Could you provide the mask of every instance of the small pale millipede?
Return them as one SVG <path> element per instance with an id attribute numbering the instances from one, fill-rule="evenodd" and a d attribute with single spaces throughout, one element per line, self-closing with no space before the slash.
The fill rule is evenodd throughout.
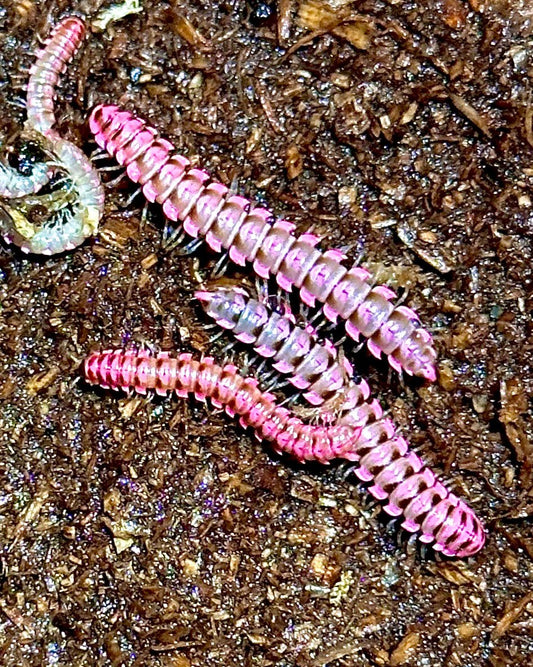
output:
<path id="1" fill-rule="evenodd" d="M 85 34 L 85 25 L 79 17 L 66 17 L 57 24 L 42 49 L 38 52 L 36 62 L 31 68 L 27 92 L 27 120 L 19 140 L 19 146 L 11 150 L 7 160 L 0 161 L 0 230 L 5 240 L 18 246 L 25 252 L 40 254 L 53 254 L 72 249 L 96 233 L 103 212 L 104 194 L 98 173 L 83 152 L 72 143 L 60 137 L 54 128 L 55 124 L 54 106 L 55 90 L 59 77 L 79 47 Z"/>
<path id="2" fill-rule="evenodd" d="M 142 394 L 151 389 L 162 395 L 172 391 L 183 397 L 192 392 L 198 400 L 210 399 L 215 406 L 223 407 L 229 415 L 238 415 L 243 426 L 253 428 L 258 438 L 272 442 L 276 451 L 290 454 L 300 461 L 314 460 L 325 463 L 335 459 L 343 459 L 356 462 L 356 475 L 370 485 L 367 490 L 384 505 L 384 510 L 391 516 L 403 518 L 402 526 L 436 551 L 452 557 L 467 557 L 477 552 L 484 545 L 485 537 L 483 526 L 473 511 L 461 500 L 447 489 L 415 453 L 409 450 L 407 442 L 396 434 L 392 421 L 382 418 L 381 409 L 376 401 L 363 403 L 350 410 L 334 423 L 326 425 L 305 424 L 287 409 L 277 404 L 274 395 L 259 390 L 257 380 L 239 375 L 234 365 L 218 366 L 209 358 L 195 361 L 189 353 L 172 359 L 167 352 L 154 356 L 146 352 L 111 350 L 91 353 L 84 363 L 85 377 L 90 383 L 113 389 L 134 390 Z"/>
<path id="3" fill-rule="evenodd" d="M 18 198 L 11 198 L 0 201 L 0 233 L 7 242 L 14 243 L 24 252 L 48 255 L 59 253 L 75 248 L 87 238 L 96 233 L 103 210 L 105 196 L 98 173 L 81 150 L 71 142 L 63 139 L 58 136 L 51 139 L 43 137 L 41 145 L 47 147 L 47 168 L 53 169 L 57 180 L 52 181 L 41 188 L 38 193 Z"/>
<path id="4" fill-rule="evenodd" d="M 229 188 L 212 180 L 206 172 L 191 167 L 190 161 L 176 152 L 172 144 L 159 136 L 158 132 L 144 121 L 117 107 L 100 105 L 93 110 L 90 119 L 90 127 L 99 146 L 103 148 L 123 166 L 131 180 L 140 184 L 147 201 L 161 203 L 165 217 L 174 222 L 182 221 L 185 232 L 195 238 L 203 238 L 215 252 L 227 251 L 231 260 L 240 265 L 251 263 L 256 273 L 263 278 L 274 276 L 282 289 L 289 291 L 294 287 L 298 289 L 302 300 L 310 306 L 320 303 L 326 317 L 333 322 L 344 320 L 347 334 L 357 341 L 360 335 L 368 339 L 368 347 L 375 356 L 386 355 L 394 369 L 433 380 L 436 376 L 434 363 L 436 355 L 430 333 L 421 327 L 418 317 L 409 307 L 393 305 L 394 292 L 386 286 L 372 286 L 372 277 L 368 271 L 358 265 L 347 268 L 343 265 L 344 255 L 340 250 L 321 251 L 316 247 L 320 238 L 309 232 L 296 237 L 293 224 L 284 220 L 276 220 L 268 210 L 255 206 L 245 198 L 232 194 Z"/>
<path id="5" fill-rule="evenodd" d="M 67 65 L 78 50 L 83 40 L 86 31 L 84 22 L 76 16 L 68 16 L 60 21 L 52 30 L 42 49 L 36 54 L 36 60 L 30 70 L 26 101 L 27 117 L 26 128 L 45 134 L 49 133 L 56 124 L 54 105 L 57 84 L 60 76 L 66 69 Z"/>

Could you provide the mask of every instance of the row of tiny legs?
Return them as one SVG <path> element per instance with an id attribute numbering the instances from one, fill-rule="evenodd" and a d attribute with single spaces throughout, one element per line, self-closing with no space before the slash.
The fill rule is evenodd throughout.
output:
<path id="1" fill-rule="evenodd" d="M 253 429 L 257 437 L 271 442 L 276 451 L 288 454 L 300 461 L 318 461 L 325 464 L 337 458 L 354 462 L 356 476 L 367 484 L 369 493 L 383 503 L 384 509 L 390 516 L 402 518 L 402 527 L 446 556 L 466 557 L 476 553 L 484 545 L 485 535 L 481 522 L 466 504 L 446 488 L 397 432 L 391 420 L 383 417 L 383 410 L 376 399 L 371 399 L 368 384 L 363 380 L 354 380 L 352 366 L 340 356 L 331 342 L 320 340 L 311 328 L 299 325 L 288 309 L 283 312 L 272 311 L 267 303 L 252 298 L 241 288 L 200 290 L 197 295 L 207 314 L 241 341 L 252 346 L 257 354 L 271 360 L 274 368 L 288 379 L 320 413 L 318 424 L 304 423 L 297 413 L 280 404 L 276 396 L 260 389 L 255 379 L 242 376 L 233 365 L 218 366 L 211 358 L 195 359 L 187 353 L 173 359 L 165 352 L 155 356 L 143 351 L 108 351 L 91 355 L 84 366 L 87 380 L 101 386 L 144 393 L 151 389 L 163 395 L 172 390 L 182 397 L 191 393 L 201 400 L 209 399 L 229 414 L 239 416 L 242 425 Z"/>
<path id="2" fill-rule="evenodd" d="M 67 17 L 58 23 L 37 56 L 30 71 L 26 101 L 27 119 L 24 128 L 13 145 L 9 146 L 0 160 L 0 233 L 7 242 L 17 245 L 23 252 L 49 255 L 71 250 L 96 233 L 103 212 L 104 194 L 99 175 L 83 152 L 71 142 L 64 139 L 55 130 L 56 120 L 54 110 L 56 86 L 61 75 L 80 46 L 86 32 L 84 23 L 79 17 Z"/>

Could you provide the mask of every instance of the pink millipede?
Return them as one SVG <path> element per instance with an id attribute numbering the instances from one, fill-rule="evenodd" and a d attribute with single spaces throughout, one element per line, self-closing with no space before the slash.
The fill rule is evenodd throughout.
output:
<path id="1" fill-rule="evenodd" d="M 99 175 L 83 152 L 72 143 L 60 137 L 53 128 L 55 124 L 54 105 L 55 87 L 60 75 L 79 47 L 85 33 L 85 25 L 79 17 L 66 17 L 54 28 L 43 49 L 38 52 L 36 62 L 31 69 L 27 97 L 27 119 L 21 140 L 36 144 L 42 154 L 42 161 L 35 161 L 24 170 L 3 167 L 0 163 L 0 195 L 7 199 L 0 207 L 0 232 L 6 241 L 16 244 L 25 252 L 40 254 L 56 254 L 80 245 L 86 238 L 95 234 L 103 212 L 104 194 Z M 45 193 L 41 192 L 51 181 L 53 175 L 61 178 Z"/>
<path id="2" fill-rule="evenodd" d="M 85 25 L 81 18 L 74 16 L 68 16 L 60 21 L 53 29 L 43 48 L 38 51 L 36 61 L 31 68 L 27 91 L 27 117 L 26 128 L 45 134 L 51 131 L 55 124 L 54 106 L 55 90 L 59 77 L 65 70 L 68 63 L 77 51 L 85 35 Z"/>
<path id="3" fill-rule="evenodd" d="M 404 516 L 402 526 L 439 552 L 452 557 L 467 557 L 477 552 L 484 545 L 485 537 L 483 526 L 473 511 L 442 484 L 416 453 L 409 451 L 407 442 L 396 434 L 392 421 L 382 418 L 382 411 L 377 401 L 363 402 L 332 425 L 324 426 L 306 425 L 288 410 L 276 405 L 274 396 L 259 390 L 256 380 L 239 375 L 234 365 L 218 366 L 209 358 L 197 361 L 188 353 L 173 359 L 166 352 L 153 356 L 146 352 L 124 351 L 93 352 L 85 361 L 84 370 L 87 381 L 107 388 L 127 390 L 132 389 L 142 394 L 151 388 L 161 395 L 173 390 L 181 397 L 193 392 L 200 401 L 208 398 L 231 415 L 239 415 L 242 426 L 253 428 L 259 438 L 271 441 L 278 451 L 288 453 L 300 460 L 317 460 L 324 463 L 336 458 L 343 458 L 360 464 L 355 473 L 362 481 L 373 482 L 368 491 L 378 500 L 386 503 L 384 509 L 391 516 Z"/>
<path id="4" fill-rule="evenodd" d="M 367 490 L 378 500 L 384 503 L 384 511 L 394 517 L 403 517 L 402 528 L 416 535 L 421 542 L 430 544 L 437 551 L 447 556 L 464 558 L 474 554 L 484 546 L 485 533 L 482 523 L 470 507 L 445 487 L 417 454 L 409 448 L 407 441 L 397 433 L 392 421 L 383 417 L 382 409 L 376 399 L 356 407 L 339 419 L 338 424 L 349 424 L 362 429 L 356 447 L 358 465 L 354 472 L 360 480 L 372 484 Z"/>
<path id="5" fill-rule="evenodd" d="M 316 334 L 310 329 L 297 326 L 292 315 L 273 312 L 268 305 L 250 297 L 242 288 L 199 289 L 195 295 L 202 305 L 207 315 L 215 320 L 219 326 L 231 331 L 238 340 L 253 347 L 260 356 L 272 359 L 273 367 L 281 374 L 289 375 L 289 381 L 297 388 L 304 391 L 303 395 L 309 403 L 316 406 L 321 405 L 321 417 L 325 417 L 325 410 L 341 413 L 367 399 L 370 392 L 368 385 L 363 379 L 356 384 L 352 379 L 353 369 L 347 360 L 340 360 L 338 352 L 330 341 L 318 341 Z"/>
<path id="6" fill-rule="evenodd" d="M 314 405 L 322 404 L 320 419 L 330 421 L 328 413 L 331 409 L 341 417 L 338 423 L 348 423 L 362 429 L 355 448 L 359 465 L 355 474 L 365 482 L 374 482 L 368 491 L 380 501 L 388 500 L 384 510 L 392 516 L 404 515 L 403 527 L 408 531 L 419 533 L 420 540 L 434 542 L 434 548 L 448 555 L 466 556 L 479 550 L 483 544 L 484 532 L 478 519 L 468 507 L 442 485 L 414 452 L 409 452 L 406 440 L 398 435 L 392 421 L 383 417 L 383 411 L 377 400 L 368 401 L 370 390 L 365 380 L 356 381 L 351 378 L 353 371 L 348 363 L 340 363 L 335 349 L 331 343 L 320 342 L 313 331 L 297 326 L 293 317 L 272 312 L 267 305 L 249 297 L 241 288 L 219 288 L 215 290 L 200 290 L 196 294 L 207 314 L 221 326 L 230 330 L 241 341 L 252 345 L 257 353 L 275 361 L 274 367 L 281 373 L 290 374 L 292 385 L 305 390 L 304 397 Z M 439 523 L 437 519 L 444 515 L 447 521 Z"/>
<path id="7" fill-rule="evenodd" d="M 208 397 L 216 407 L 223 408 L 231 416 L 239 416 L 241 425 L 246 428 L 251 426 L 258 438 L 271 442 L 277 451 L 289 454 L 301 461 L 319 461 L 325 463 L 333 459 L 343 457 L 352 447 L 361 429 L 350 425 L 314 426 L 305 424 L 287 409 L 277 405 L 274 395 L 260 391 L 256 379 L 239 375 L 234 365 L 218 366 L 209 358 L 195 361 L 190 354 L 181 354 L 176 359 L 163 352 L 154 357 L 147 352 L 125 351 L 94 352 L 87 359 L 84 366 L 85 376 L 89 382 L 107 388 L 128 390 L 132 389 L 142 394 L 151 389 L 162 396 L 172 391 L 183 398 L 192 392 L 198 400 L 205 401 Z"/>
<path id="8" fill-rule="evenodd" d="M 321 302 L 326 317 L 333 322 L 343 319 L 349 336 L 356 340 L 362 335 L 367 338 L 370 351 L 377 357 L 384 353 L 394 368 L 432 380 L 436 377 L 434 363 L 436 355 L 430 333 L 423 329 L 414 311 L 404 306 L 395 307 L 391 302 L 395 292 L 385 286 L 372 286 L 370 273 L 358 265 L 347 269 L 343 264 L 344 256 L 340 250 L 317 250 L 318 237 L 310 233 L 294 236 L 294 224 L 284 220 L 275 220 L 268 210 L 255 206 L 245 198 L 232 194 L 226 186 L 213 181 L 206 172 L 193 168 L 188 160 L 176 152 L 174 146 L 144 121 L 117 107 L 100 105 L 93 110 L 90 119 L 90 127 L 98 144 L 125 167 L 129 178 L 142 186 L 144 196 L 151 202 L 158 201 L 168 219 L 182 222 L 185 232 L 194 238 L 203 237 L 215 252 L 226 250 L 233 261 L 241 266 L 251 262 L 256 273 L 262 277 L 275 276 L 281 288 L 288 291 L 296 286 L 302 299 L 309 307 Z"/>
<path id="9" fill-rule="evenodd" d="M 46 135 L 56 136 L 52 129 L 55 124 L 54 106 L 55 90 L 60 74 L 65 70 L 67 64 L 79 47 L 85 34 L 85 25 L 79 17 L 66 17 L 54 27 L 43 48 L 37 53 L 36 60 L 30 70 L 26 101 L 27 119 L 21 139 L 43 145 Z M 31 170 L 20 170 L 0 162 L 0 196 L 7 198 L 18 198 L 37 193 L 51 178 L 51 171 L 47 161 L 33 163 Z"/>

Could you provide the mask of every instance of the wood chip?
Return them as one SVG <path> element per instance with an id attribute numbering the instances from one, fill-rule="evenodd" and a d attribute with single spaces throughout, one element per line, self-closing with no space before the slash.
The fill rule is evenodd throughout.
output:
<path id="1" fill-rule="evenodd" d="M 412 658 L 420 642 L 420 637 L 419 633 L 413 632 L 404 637 L 391 655 L 390 662 L 391 667 L 404 664 Z"/>
<path id="2" fill-rule="evenodd" d="M 33 396 L 34 395 L 51 385 L 59 374 L 59 367 L 53 367 L 48 370 L 33 376 L 27 383 L 26 388 L 29 394 Z"/>
<path id="3" fill-rule="evenodd" d="M 292 143 L 287 149 L 287 154 L 286 158 L 285 165 L 287 172 L 288 178 L 292 180 L 298 177 L 301 173 L 303 169 L 303 158 L 296 145 Z"/>
<path id="4" fill-rule="evenodd" d="M 508 630 L 510 626 L 514 623 L 523 612 L 526 606 L 533 601 L 533 591 L 529 591 L 523 598 L 513 605 L 511 609 L 505 613 L 495 627 L 491 634 L 491 638 L 494 640 L 498 639 L 504 635 Z"/>
<path id="5" fill-rule="evenodd" d="M 156 254 L 155 253 L 151 253 L 141 261 L 141 265 L 143 269 L 147 271 L 148 270 L 154 266 L 158 262 L 158 258 Z"/>
<path id="6" fill-rule="evenodd" d="M 425 228 L 424 226 L 432 223 L 417 221 L 402 221 L 397 224 L 397 233 L 399 238 L 406 246 L 412 250 L 423 260 L 439 272 L 443 274 L 451 272 L 455 267 L 455 263 L 452 257 L 438 237 L 434 230 Z"/>
<path id="7" fill-rule="evenodd" d="M 177 34 L 191 46 L 200 50 L 210 48 L 210 43 L 191 22 L 189 19 L 180 13 L 174 10 L 173 15 L 172 27 L 175 33 Z"/>
<path id="8" fill-rule="evenodd" d="M 291 7 L 292 3 L 291 0 L 279 0 L 278 5 L 278 19 L 277 24 L 278 40 L 280 45 L 284 46 L 290 38 L 291 24 Z"/>
<path id="9" fill-rule="evenodd" d="M 476 109 L 460 96 L 453 93 L 449 93 L 449 99 L 458 111 L 474 124 L 480 131 L 488 137 L 491 136 L 488 123 L 485 119 Z"/>
<path id="10" fill-rule="evenodd" d="M 313 30 L 315 35 L 322 34 L 329 32 L 346 40 L 356 48 L 363 50 L 369 49 L 376 30 L 375 25 L 371 19 L 356 13 L 348 6 L 339 6 L 339 3 L 329 3 L 322 0 L 306 0 L 299 6 L 298 19 L 298 24 L 302 27 Z"/>

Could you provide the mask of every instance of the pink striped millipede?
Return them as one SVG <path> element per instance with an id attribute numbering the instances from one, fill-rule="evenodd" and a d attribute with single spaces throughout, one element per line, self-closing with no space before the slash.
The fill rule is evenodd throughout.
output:
<path id="1" fill-rule="evenodd" d="M 85 35 L 86 29 L 83 20 L 75 16 L 68 16 L 63 19 L 54 27 L 43 48 L 38 51 L 35 62 L 31 68 L 27 91 L 27 119 L 26 126 L 30 129 L 46 135 L 52 130 L 56 122 L 54 110 L 55 89 L 60 76 L 66 69 L 67 65 L 79 48 Z"/>
<path id="2" fill-rule="evenodd" d="M 331 342 L 320 342 L 314 331 L 298 326 L 290 315 L 272 312 L 266 304 L 252 298 L 241 288 L 218 288 L 214 290 L 200 290 L 195 293 L 207 314 L 222 327 L 230 330 L 240 341 L 252 345 L 257 354 L 274 360 L 274 368 L 284 374 L 289 374 L 291 383 L 296 387 L 305 391 L 304 396 L 312 405 L 321 405 L 320 420 L 332 421 L 336 413 L 339 417 L 339 423 L 349 423 L 362 429 L 356 447 L 360 465 L 355 474 L 364 482 L 375 481 L 369 492 L 380 500 L 390 499 L 384 510 L 393 516 L 405 515 L 403 527 L 410 532 L 421 532 L 421 540 L 434 539 L 435 533 L 434 519 L 417 520 L 417 516 L 442 501 L 446 501 L 441 509 L 452 512 L 454 506 L 449 500 L 450 494 L 416 454 L 408 451 L 408 445 L 404 438 L 398 435 L 392 421 L 383 417 L 383 410 L 376 399 L 369 401 L 370 390 L 366 380 L 352 380 L 353 370 L 348 362 L 340 362 L 337 352 Z M 461 513 L 457 510 L 457 514 L 446 528 L 452 535 L 471 539 L 469 546 L 473 554 L 483 545 L 484 533 L 480 523 L 469 509 L 464 515 L 464 525 L 456 523 Z M 392 494 L 389 487 L 393 481 L 400 485 Z M 442 542 L 439 536 L 436 542 L 439 546 Z M 462 555 L 467 555 L 463 544 Z M 420 500 L 413 502 L 419 494 Z M 454 551 L 448 544 L 446 549 Z"/>
<path id="3" fill-rule="evenodd" d="M 253 428 L 258 438 L 273 442 L 277 451 L 287 453 L 301 461 L 314 460 L 326 463 L 337 457 L 358 463 L 355 474 L 366 483 L 374 482 L 368 489 L 373 496 L 385 504 L 383 509 L 391 516 L 402 516 L 404 528 L 446 556 L 466 558 L 482 548 L 485 538 L 483 526 L 473 511 L 461 500 L 447 489 L 415 453 L 409 450 L 407 442 L 396 434 L 392 421 L 382 418 L 380 404 L 363 402 L 331 425 L 306 425 L 287 409 L 277 405 L 273 395 L 260 391 L 255 379 L 242 377 L 232 365 L 218 366 L 209 357 L 198 362 L 188 353 L 172 359 L 167 352 L 154 356 L 146 352 L 112 350 L 92 353 L 84 363 L 85 376 L 90 383 L 113 389 L 134 390 L 142 394 L 151 388 L 161 395 L 173 390 L 181 397 L 193 392 L 200 401 L 209 397 L 215 406 L 224 408 L 229 415 L 239 415 L 242 426 Z"/>
<path id="4" fill-rule="evenodd" d="M 239 375 L 234 365 L 218 366 L 210 357 L 197 361 L 189 354 L 182 354 L 173 359 L 165 352 L 152 357 L 147 351 L 117 351 L 93 352 L 87 359 L 84 366 L 86 379 L 91 383 L 114 389 L 133 389 L 143 395 L 149 388 L 162 395 L 172 391 L 183 398 L 192 392 L 198 400 L 205 401 L 208 397 L 216 407 L 223 408 L 231 416 L 239 416 L 241 425 L 246 428 L 251 426 L 258 438 L 272 442 L 276 451 L 287 453 L 300 460 L 325 462 L 343 456 L 352 449 L 360 429 L 352 425 L 313 426 L 305 424 L 287 409 L 277 405 L 274 395 L 260 391 L 256 379 Z"/>
<path id="5" fill-rule="evenodd" d="M 233 195 L 227 187 L 212 180 L 206 172 L 193 168 L 188 160 L 176 152 L 173 146 L 144 121 L 117 107 L 100 105 L 93 110 L 90 119 L 90 127 L 99 146 L 103 148 L 123 166 L 131 180 L 140 184 L 147 201 L 161 203 L 165 216 L 173 222 L 182 221 L 185 232 L 194 238 L 202 237 L 215 252 L 226 250 L 233 261 L 241 266 L 251 262 L 256 273 L 262 277 L 275 276 L 281 288 L 290 292 L 293 286 L 299 289 L 302 300 L 311 307 L 320 302 L 325 315 L 330 321 L 344 320 L 347 334 L 357 341 L 360 335 L 368 338 L 368 347 L 375 356 L 387 355 L 393 368 L 431 380 L 436 378 L 434 362 L 436 356 L 430 333 L 423 329 L 414 311 L 404 306 L 395 307 L 391 302 L 395 292 L 385 286 L 372 286 L 370 273 L 360 266 L 343 267 L 344 256 L 340 250 L 317 250 L 318 237 L 310 233 L 295 236 L 293 223 L 283 220 L 275 220 L 269 211 L 254 205 L 243 197 Z"/>
<path id="6" fill-rule="evenodd" d="M 0 195 L 5 199 L 0 205 L 0 232 L 6 241 L 16 244 L 25 252 L 41 254 L 55 254 L 74 248 L 96 232 L 103 212 L 104 194 L 99 175 L 83 152 L 72 143 L 60 137 L 54 129 L 55 122 L 54 107 L 55 87 L 60 76 L 79 47 L 85 34 L 85 25 L 79 17 L 67 17 L 58 23 L 43 47 L 38 53 L 36 61 L 30 71 L 27 95 L 27 120 L 20 140 L 34 143 L 42 153 L 42 160 L 25 163 L 24 167 L 0 164 Z M 53 176 L 60 178 L 53 183 Z M 42 191 L 50 184 L 47 192 Z"/>
<path id="7" fill-rule="evenodd" d="M 313 329 L 296 326 L 294 316 L 289 313 L 280 314 L 271 310 L 267 304 L 252 298 L 240 286 L 231 288 L 199 289 L 195 294 L 205 311 L 220 327 L 230 330 L 237 339 L 252 346 L 259 355 L 272 360 L 273 368 L 282 374 L 289 375 L 289 380 L 293 386 L 302 391 L 305 399 L 314 406 L 321 406 L 320 416 L 323 421 L 327 410 L 339 414 L 369 398 L 370 390 L 365 380 L 356 383 L 352 380 L 353 368 L 346 359 L 340 360 L 337 350 L 331 342 L 326 340 L 319 342 Z"/>

